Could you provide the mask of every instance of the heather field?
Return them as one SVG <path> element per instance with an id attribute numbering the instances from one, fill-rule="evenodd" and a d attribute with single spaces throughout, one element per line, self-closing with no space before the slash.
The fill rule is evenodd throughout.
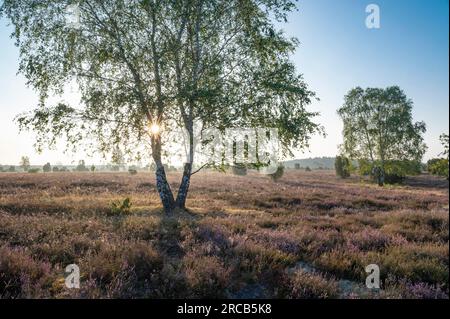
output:
<path id="1" fill-rule="evenodd" d="M 211 172 L 201 172 L 193 176 L 188 203 L 189 210 L 166 216 L 162 212 L 153 174 L 97 173 L 0 174 L 0 297 L 5 298 L 351 298 L 449 298 L 449 214 L 448 181 L 424 175 L 408 179 L 404 185 L 379 187 L 354 177 L 344 180 L 336 178 L 333 171 L 309 171 L 289 170 L 277 183 L 258 173 L 241 176 Z M 381 290 L 368 290 L 365 285 L 365 267 L 370 264 L 380 265 L 382 285 Z M 73 262 L 79 266 L 81 274 L 81 289 L 66 289 L 64 282 L 64 268 Z M 169 173 L 169 179 L 175 183 L 179 180 L 179 173 Z M 126 198 L 130 200 L 131 206 L 123 205 Z"/>

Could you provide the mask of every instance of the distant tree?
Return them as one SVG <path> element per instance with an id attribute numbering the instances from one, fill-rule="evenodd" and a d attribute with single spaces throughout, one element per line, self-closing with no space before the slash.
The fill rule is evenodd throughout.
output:
<path id="1" fill-rule="evenodd" d="M 306 166 L 305 171 L 308 172 L 312 171 L 310 167 L 308 166 Z"/>
<path id="2" fill-rule="evenodd" d="M 444 133 L 440 135 L 440 140 L 444 150 L 440 155 L 446 157 L 448 160 L 449 158 L 449 135 Z"/>
<path id="3" fill-rule="evenodd" d="M 50 163 L 46 163 L 43 167 L 43 172 L 51 172 L 52 168 L 51 170 L 51 165 Z"/>
<path id="4" fill-rule="evenodd" d="M 20 165 L 25 173 L 26 172 L 29 170 L 30 166 L 30 162 L 29 157 L 25 156 L 22 156 L 21 158 Z"/>
<path id="5" fill-rule="evenodd" d="M 57 167 L 59 166 L 54 166 L 52 169 L 53 172 L 58 172 L 61 170 Z"/>
<path id="6" fill-rule="evenodd" d="M 300 164 L 299 163 L 295 163 L 295 169 L 299 170 L 300 168 Z"/>
<path id="7" fill-rule="evenodd" d="M 0 165 L 0 172 L 4 172 L 4 169 L 2 165 Z"/>
<path id="8" fill-rule="evenodd" d="M 346 95 L 344 105 L 337 111 L 343 121 L 344 127 L 343 132 L 344 142 L 341 147 L 344 153 L 352 159 L 363 159 L 370 161 L 372 173 L 381 187 L 385 183 L 386 161 L 413 161 L 420 162 L 426 149 L 423 139 L 423 134 L 427 129 L 423 122 L 412 122 L 412 110 L 413 104 L 399 87 L 393 86 L 385 89 L 373 88 L 363 89 L 358 87 L 352 90 Z"/>
<path id="9" fill-rule="evenodd" d="M 336 156 L 335 163 L 335 168 L 337 176 L 341 177 L 342 178 L 346 178 L 350 177 L 351 167 L 351 162 L 347 157 L 343 156 Z"/>
<path id="10" fill-rule="evenodd" d="M 76 171 L 81 172 L 89 171 L 90 170 L 86 167 L 85 162 L 84 160 L 80 160 L 78 164 L 75 169 Z"/>
<path id="11" fill-rule="evenodd" d="M 449 135 L 444 133 L 440 136 L 440 140 L 444 150 L 438 155 L 443 156 L 445 157 L 443 158 L 436 158 L 432 159 L 427 162 L 427 169 L 431 174 L 440 176 L 445 177 L 449 180 Z"/>
<path id="12" fill-rule="evenodd" d="M 224 1 L 188 0 L 173 1 L 151 0 L 129 1 L 55 1 L 5 0 L 0 2 L 0 15 L 11 21 L 14 37 L 21 53 L 19 70 L 40 94 L 39 106 L 33 112 L 19 116 L 17 120 L 21 129 L 31 128 L 38 133 L 37 149 L 56 144 L 56 137 L 65 136 L 70 148 L 82 141 L 93 142 L 103 154 L 110 153 L 118 144 L 129 153 L 149 144 L 156 167 L 156 188 L 166 212 L 185 207 L 194 163 L 194 122 L 205 128 L 272 127 L 278 129 L 281 150 L 286 154 L 291 154 L 293 150 L 307 146 L 311 135 L 322 129 L 312 121 L 317 114 L 306 110 L 314 96 L 290 59 L 299 41 L 284 35 L 277 22 L 284 22 L 296 7 L 294 0 L 258 0 Z M 188 132 L 188 152 L 178 192 L 175 198 L 166 177 L 163 155 L 171 150 L 162 137 L 164 130 L 182 129 Z M 81 105 L 51 104 L 47 98 L 54 92 L 63 92 L 69 80 L 76 80 L 81 89 Z M 82 22 L 79 28 L 70 29 L 65 22 L 64 9 L 71 2 L 77 3 Z"/>
<path id="13" fill-rule="evenodd" d="M 8 168 L 8 172 L 15 172 L 16 171 L 15 166 L 11 166 Z"/>
<path id="14" fill-rule="evenodd" d="M 444 158 L 431 158 L 427 163 L 427 170 L 430 174 L 445 177 L 448 179 L 449 174 L 448 159 Z"/>
<path id="15" fill-rule="evenodd" d="M 122 151 L 119 147 L 117 147 L 113 150 L 112 157 L 112 163 L 113 165 L 118 167 L 117 171 L 118 171 L 125 166 L 125 159 L 124 155 Z"/>
<path id="16" fill-rule="evenodd" d="M 444 177 L 449 178 L 449 163 L 448 159 L 444 158 L 433 158 L 427 162 L 427 169 L 430 174 Z"/>
<path id="17" fill-rule="evenodd" d="M 95 172 L 96 168 L 94 165 L 91 165 L 90 170 L 91 172 Z"/>
<path id="18" fill-rule="evenodd" d="M 40 170 L 40 168 L 30 168 L 29 170 L 28 168 L 28 173 L 30 173 L 34 174 L 39 172 Z"/>

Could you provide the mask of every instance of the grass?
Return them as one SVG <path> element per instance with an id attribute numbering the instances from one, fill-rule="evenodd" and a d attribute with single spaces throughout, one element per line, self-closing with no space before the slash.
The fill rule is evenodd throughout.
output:
<path id="1" fill-rule="evenodd" d="M 268 177 L 251 173 L 245 176 L 236 176 L 210 172 L 196 174 L 193 178 L 187 206 L 190 210 L 167 217 L 162 213 L 153 177 L 150 173 L 56 173 L 34 174 L 0 173 L 0 298 L 328 298 L 449 298 L 449 235 L 448 182 L 428 176 L 421 176 L 407 181 L 406 185 L 381 188 L 354 178 L 342 180 L 335 177 L 334 172 L 320 171 L 308 172 L 287 170 L 283 177 L 275 182 Z M 380 266 L 382 290 L 374 292 L 365 288 L 365 266 L 374 263 Z M 81 289 L 67 289 L 64 284 L 64 268 L 74 262 L 81 268 Z M 168 176 L 174 190 L 180 174 L 172 173 Z"/>

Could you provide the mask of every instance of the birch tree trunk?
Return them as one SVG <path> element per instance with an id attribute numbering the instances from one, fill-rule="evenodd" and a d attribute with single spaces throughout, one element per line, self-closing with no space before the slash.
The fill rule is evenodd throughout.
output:
<path id="1" fill-rule="evenodd" d="M 157 189 L 166 214 L 170 214 L 175 207 L 175 203 L 173 194 L 167 179 L 165 171 L 164 166 L 161 160 L 161 143 L 160 136 L 156 136 L 152 138 L 152 155 L 156 165 L 156 183 Z"/>

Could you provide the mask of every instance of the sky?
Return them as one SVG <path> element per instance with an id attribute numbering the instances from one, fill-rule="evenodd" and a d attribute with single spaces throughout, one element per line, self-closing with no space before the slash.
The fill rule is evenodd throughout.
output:
<path id="1" fill-rule="evenodd" d="M 423 160 L 437 156 L 442 150 L 439 140 L 439 135 L 449 130 L 449 0 L 299 0 L 298 10 L 289 15 L 289 23 L 281 25 L 287 35 L 296 37 L 300 42 L 300 46 L 292 58 L 305 80 L 320 99 L 309 106 L 309 110 L 321 112 L 315 121 L 324 126 L 327 137 L 313 136 L 309 150 L 297 151 L 295 157 L 335 156 L 342 141 L 342 123 L 335 111 L 342 105 L 344 95 L 353 87 L 385 87 L 398 84 L 414 103 L 413 116 L 415 121 L 424 121 L 427 125 L 425 141 L 429 148 Z M 17 165 L 23 155 L 29 156 L 32 164 L 42 166 L 45 162 L 71 164 L 83 158 L 89 163 L 100 161 L 99 157 L 90 158 L 82 153 L 76 155 L 64 154 L 63 147 L 37 155 L 33 148 L 34 138 L 32 133 L 19 133 L 17 125 L 12 121 L 17 114 L 32 109 L 37 103 L 37 93 L 26 86 L 26 79 L 17 73 L 19 58 L 18 50 L 9 36 L 12 30 L 5 19 L 0 19 L 0 165 Z M 370 29 L 366 27 L 366 6 L 373 3 L 380 7 L 380 29 Z"/>

